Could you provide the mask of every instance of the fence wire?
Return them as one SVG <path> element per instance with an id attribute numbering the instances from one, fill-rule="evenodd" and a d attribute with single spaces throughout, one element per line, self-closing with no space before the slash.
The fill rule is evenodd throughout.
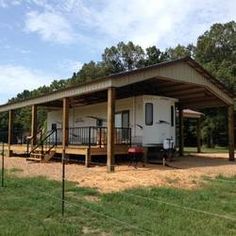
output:
<path id="1" fill-rule="evenodd" d="M 186 211 L 193 212 L 197 214 L 201 214 L 213 217 L 215 217 L 231 221 L 236 222 L 236 218 L 233 216 L 221 214 L 216 213 L 204 210 L 188 207 L 168 201 L 164 201 L 163 199 L 155 198 L 156 197 L 143 196 L 138 194 L 134 194 L 126 192 L 121 193 L 125 195 L 134 198 L 157 203 L 158 204 L 166 205 Z M 133 229 L 142 234 L 144 233 L 148 235 L 155 235 L 155 233 L 153 232 L 138 226 L 135 224 L 131 224 L 109 214 L 104 213 L 99 210 L 95 210 L 90 207 L 83 205 L 64 199 L 64 202 L 69 206 L 78 208 L 83 209 L 96 215 L 101 216 L 114 223 L 114 222 L 126 227 L 128 229 Z M 30 176 L 30 173 L 28 169 L 24 168 L 24 166 L 30 164 L 21 162 L 23 161 L 18 162 L 15 158 L 7 158 L 8 162 L 10 161 L 14 169 L 15 167 L 22 169 L 27 172 L 25 176 Z M 4 187 L 4 171 L 5 165 L 4 167 L 5 161 L 5 145 L 1 143 L 1 152 L 0 150 L 1 156 L 2 178 L 2 187 Z M 48 197 L 55 199 L 59 203 L 63 201 L 62 199 L 51 194 L 47 192 L 42 188 L 35 186 L 34 190 L 38 191 Z M 228 180 L 224 180 L 220 179 L 219 182 L 224 182 L 235 183 L 235 181 Z M 58 176 L 57 180 L 60 180 L 63 173 L 58 173 L 57 172 Z M 30 192 L 30 188 L 26 190 Z M 58 209 L 60 206 L 58 203 Z M 12 186 L 8 186 L 9 188 Z"/>

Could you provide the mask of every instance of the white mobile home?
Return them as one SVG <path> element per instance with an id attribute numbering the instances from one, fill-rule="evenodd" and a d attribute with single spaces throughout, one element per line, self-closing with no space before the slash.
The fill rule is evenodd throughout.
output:
<path id="1" fill-rule="evenodd" d="M 131 139 L 132 145 L 151 146 L 162 145 L 165 139 L 173 139 L 174 144 L 176 139 L 175 128 L 175 103 L 177 99 L 166 97 L 146 95 L 133 97 L 118 100 L 116 101 L 115 120 L 115 128 L 119 131 L 123 142 L 128 139 L 129 133 L 124 129 L 131 128 Z M 72 144 L 83 144 L 83 140 L 88 140 L 88 136 L 92 134 L 88 132 L 80 133 L 79 134 L 78 129 L 83 128 L 88 128 L 90 127 L 99 131 L 100 127 L 104 128 L 107 127 L 106 111 L 107 103 L 99 103 L 97 104 L 84 106 L 77 108 L 71 108 L 69 117 L 69 126 L 71 129 L 71 139 L 73 139 Z M 53 110 L 48 112 L 47 119 L 47 130 L 57 129 L 62 127 L 62 110 Z M 96 133 L 95 139 L 99 139 L 99 135 Z M 95 144 L 99 142 L 99 140 L 95 140 Z M 62 140 L 59 136 L 57 140 Z"/>

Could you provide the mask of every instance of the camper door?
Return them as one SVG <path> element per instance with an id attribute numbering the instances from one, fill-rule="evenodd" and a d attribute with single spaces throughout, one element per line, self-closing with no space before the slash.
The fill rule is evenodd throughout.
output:
<path id="1" fill-rule="evenodd" d="M 148 100 L 148 98 L 144 103 L 144 114 L 143 141 L 143 145 L 146 146 L 153 146 L 158 144 L 162 145 L 165 138 L 170 138 L 170 103 L 168 100 L 162 99 L 152 99 Z"/>
<path id="2" fill-rule="evenodd" d="M 144 104 L 144 117 L 143 136 L 143 145 L 149 146 L 155 143 L 157 143 L 157 140 L 155 140 L 156 135 L 157 137 L 158 130 L 157 132 L 157 127 L 155 123 L 157 118 L 157 103 L 155 100 L 151 100 L 149 101 L 145 101 Z"/>

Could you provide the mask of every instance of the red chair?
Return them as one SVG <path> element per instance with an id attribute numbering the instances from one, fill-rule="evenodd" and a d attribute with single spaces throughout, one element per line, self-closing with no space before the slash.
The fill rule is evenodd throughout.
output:
<path id="1" fill-rule="evenodd" d="M 143 162 L 144 150 L 142 147 L 131 147 L 128 149 L 129 161 L 130 159 L 129 166 L 133 164 L 134 162 L 134 167 L 137 168 L 138 161 L 139 162 L 143 161 L 141 162 Z"/>

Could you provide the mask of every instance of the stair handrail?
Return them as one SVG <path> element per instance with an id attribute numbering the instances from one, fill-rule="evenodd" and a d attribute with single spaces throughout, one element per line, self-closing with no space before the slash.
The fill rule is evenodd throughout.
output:
<path id="1" fill-rule="evenodd" d="M 48 134 L 43 138 L 41 138 L 40 143 L 34 146 L 34 148 L 30 151 L 29 155 L 30 154 L 40 147 L 41 147 L 41 150 L 43 150 L 43 148 L 45 141 L 55 133 L 57 133 L 57 131 L 58 130 L 55 129 L 51 130 L 47 132 Z M 55 142 L 52 148 L 51 147 L 49 151 L 54 147 L 55 147 L 57 143 L 56 139 Z"/>
<path id="2" fill-rule="evenodd" d="M 32 140 L 36 139 L 37 141 L 37 136 L 40 135 L 40 140 L 43 134 L 43 130 L 41 129 L 40 129 L 35 133 L 37 134 L 29 136 L 25 139 L 27 139 L 27 151 L 26 152 L 28 156 L 30 154 L 29 149 L 30 144 Z"/>
<path id="3" fill-rule="evenodd" d="M 55 132 L 55 137 L 51 145 L 51 141 L 50 143 L 49 141 L 49 147 L 48 148 L 48 143 L 46 142 L 46 146 L 47 150 L 46 149 L 45 153 L 50 153 L 51 150 L 56 146 L 57 146 L 57 129 L 53 129 L 45 139 L 44 142 L 46 141 L 49 139 L 50 142 L 50 138 Z"/>

